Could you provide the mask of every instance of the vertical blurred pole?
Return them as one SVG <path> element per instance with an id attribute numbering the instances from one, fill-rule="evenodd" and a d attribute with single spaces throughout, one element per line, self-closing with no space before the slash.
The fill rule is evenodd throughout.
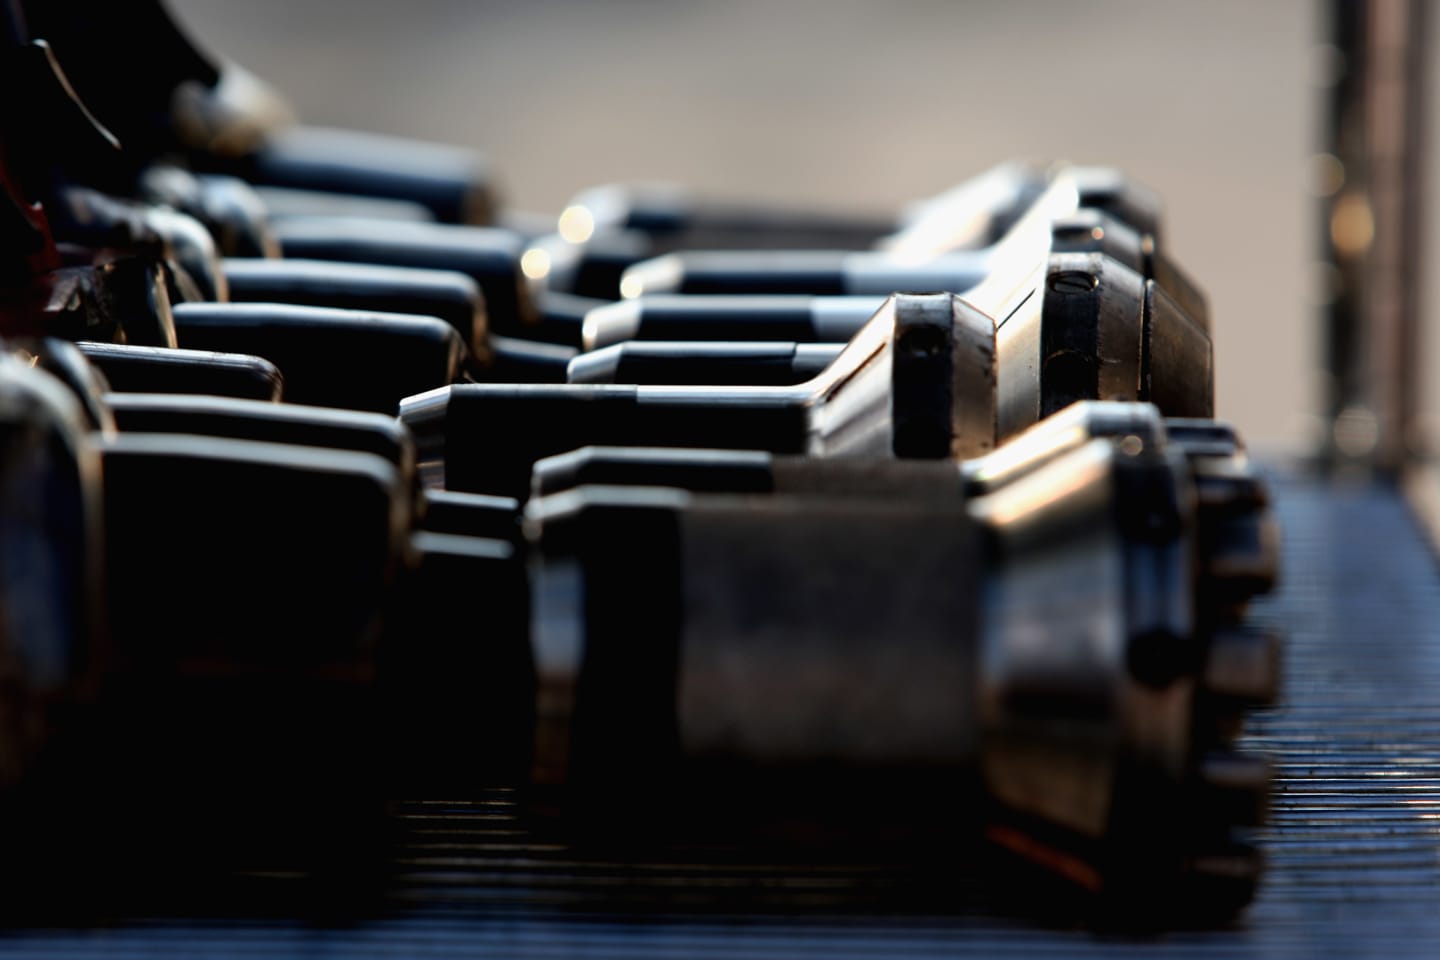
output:
<path id="1" fill-rule="evenodd" d="M 1419 246 L 1422 234 L 1426 0 L 1331 0 L 1329 13 L 1333 47 L 1327 122 L 1330 155 L 1320 157 L 1326 249 L 1332 297 L 1328 306 L 1326 347 L 1329 428 L 1326 458 L 1332 464 L 1364 465 L 1383 473 L 1399 473 L 1423 447 L 1417 432 L 1419 341 Z"/>

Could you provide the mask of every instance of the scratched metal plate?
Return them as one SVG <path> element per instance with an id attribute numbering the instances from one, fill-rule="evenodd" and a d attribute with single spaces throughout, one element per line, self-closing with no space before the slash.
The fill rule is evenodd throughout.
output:
<path id="1" fill-rule="evenodd" d="M 1234 927 L 1123 939 L 1022 921 L 987 907 L 972 878 L 948 878 L 945 910 L 880 870 L 662 864 L 636 871 L 576 860 L 562 848 L 540 844 L 517 828 L 505 795 L 472 805 L 419 801 L 404 808 L 405 841 L 388 907 L 379 917 L 336 929 L 276 920 L 147 920 L 82 931 L 13 931 L 0 936 L 4 956 L 409 957 L 489 955 L 641 958 L 730 956 L 855 958 L 909 956 L 1194 957 L 1440 956 L 1440 575 L 1402 500 L 1388 488 L 1329 489 L 1295 478 L 1276 477 L 1287 558 L 1284 589 L 1258 607 L 1255 618 L 1290 631 L 1285 704 L 1253 722 L 1249 740 L 1277 758 L 1279 775 L 1272 826 L 1265 838 L 1272 869 L 1256 902 Z"/>

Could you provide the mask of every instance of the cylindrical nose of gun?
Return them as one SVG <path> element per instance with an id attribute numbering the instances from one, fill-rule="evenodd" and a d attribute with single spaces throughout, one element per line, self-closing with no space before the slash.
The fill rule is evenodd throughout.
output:
<path id="1" fill-rule="evenodd" d="M 407 223 L 346 217 L 296 217 L 276 223 L 275 230 L 285 256 L 301 259 L 329 260 L 459 272 L 468 275 L 482 290 L 492 331 L 513 334 L 535 321 L 535 309 L 521 265 L 526 246 L 523 236 L 505 230 L 438 224 Z"/>
<path id="2" fill-rule="evenodd" d="M 774 296 L 721 296 L 654 294 L 599 307 L 587 314 L 584 327 L 584 348 L 594 350 L 628 340 L 701 341 L 781 341 L 801 343 L 838 343 L 847 341 L 884 305 L 884 295 L 848 297 Z"/>
<path id="3" fill-rule="evenodd" d="M 278 403 L 282 396 L 283 382 L 280 372 L 273 363 L 260 357 L 244 354 L 86 342 L 78 346 L 83 355 L 104 374 L 111 390 L 123 393 L 204 394 Z"/>
<path id="4" fill-rule="evenodd" d="M 485 357 L 487 328 L 483 295 L 473 279 L 458 272 L 297 259 L 235 259 L 223 262 L 232 302 L 280 303 L 438 317 L 453 326 L 473 358 L 480 362 Z"/>
<path id="5" fill-rule="evenodd" d="M 492 177 L 483 159 L 469 150 L 445 145 L 347 130 L 302 126 L 276 132 L 253 154 L 244 160 L 238 173 L 258 184 L 398 200 L 423 206 L 440 222 L 483 224 L 491 222 L 499 205 Z"/>
<path id="6" fill-rule="evenodd" d="M 1193 565 L 1210 551 L 1196 536 L 1196 509 L 1184 456 L 1098 441 L 1071 451 L 1017 482 L 972 502 L 971 512 L 989 529 L 990 549 L 986 574 L 997 601 L 986 605 L 986 670 L 980 695 L 982 732 L 981 771 L 1005 827 L 1004 842 L 1021 855 L 1030 855 L 1027 835 L 1037 822 L 1048 821 L 1047 844 L 1104 838 L 1114 857 L 1096 864 L 1120 890 L 1133 883 L 1170 884 L 1196 871 L 1228 828 L 1255 825 L 1269 777 L 1242 755 L 1228 754 L 1224 738 L 1203 724 L 1212 694 L 1232 699 L 1252 694 L 1248 684 L 1225 677 L 1238 661 L 1264 659 L 1264 650 L 1227 649 L 1211 670 L 1211 640 L 1199 615 L 1205 604 Z M 1111 771 L 1116 747 L 1150 769 L 1146 776 L 1103 777 L 1108 789 L 1090 806 L 1054 802 L 1086 769 Z M 1104 606 L 1113 609 L 1111 654 L 1062 643 L 1026 644 L 1015 639 L 1038 632 L 1058 638 L 1074 632 Z M 1074 765 L 1065 769 L 1035 761 L 1038 753 L 1014 749 L 1015 743 L 1035 743 L 1048 736 L 1095 745 L 1072 755 Z M 1192 803 L 1205 819 L 1176 830 L 1165 816 L 1137 815 L 1138 811 L 1169 810 Z M 1154 724 L 1143 722 L 1161 703 L 1177 724 L 1156 738 Z M 1092 739 L 1081 732 L 1118 723 L 1119 739 Z M 1122 744 L 1143 728 L 1148 745 L 1138 753 Z M 1073 705 L 1086 703 L 1083 718 Z"/>
<path id="7" fill-rule="evenodd" d="M 193 348 L 258 354 L 277 365 L 284 377 L 288 399 L 297 403 L 394 413 L 401 398 L 452 382 L 460 372 L 465 350 L 455 330 L 443 321 L 428 317 L 273 304 L 185 304 L 174 311 L 182 342 Z"/>

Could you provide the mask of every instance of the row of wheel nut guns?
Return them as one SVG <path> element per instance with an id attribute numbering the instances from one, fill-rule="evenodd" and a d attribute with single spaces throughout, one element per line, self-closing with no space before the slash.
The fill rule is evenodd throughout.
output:
<path id="1" fill-rule="evenodd" d="M 105 40 L 119 4 L 23 4 L 11 15 L 4 67 L 25 92 L 4 108 L 0 422 L 0 800 L 14 888 L 73 890 L 78 879 L 286 870 L 348 876 L 384 828 L 386 800 L 519 788 L 527 815 L 575 843 L 634 853 L 710 843 L 925 861 L 979 840 L 1091 896 L 1241 907 L 1259 878 L 1270 769 L 1235 745 L 1248 713 L 1273 702 L 1279 685 L 1279 639 L 1242 622 L 1250 599 L 1273 586 L 1279 547 L 1266 488 L 1232 429 L 1213 418 L 1211 327 L 1205 297 L 1165 253 L 1156 198 L 1109 168 L 1005 164 L 889 218 L 718 203 L 668 188 L 610 186 L 581 193 L 557 219 L 503 211 L 482 164 L 456 148 L 295 125 L 268 86 L 195 48 L 158 4 L 134 4 L 164 55 L 121 65 Z"/>

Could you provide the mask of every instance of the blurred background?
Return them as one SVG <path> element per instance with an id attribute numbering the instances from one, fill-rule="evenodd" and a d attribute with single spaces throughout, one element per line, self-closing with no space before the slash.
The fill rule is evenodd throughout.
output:
<path id="1" fill-rule="evenodd" d="M 1207 3 L 1025 0 L 988 4 L 938 0 L 737 0 L 721 3 L 638 0 L 344 0 L 171 0 L 173 10 L 203 45 L 256 71 L 288 95 L 306 121 L 434 139 L 481 148 L 497 167 L 509 201 L 517 208 L 558 212 L 580 187 L 616 180 L 670 180 L 724 195 L 882 211 L 939 191 L 1001 159 L 1060 159 L 1116 165 L 1157 190 L 1167 203 L 1167 247 L 1210 295 L 1215 321 L 1218 415 L 1238 422 L 1254 446 L 1293 453 L 1310 448 L 1320 434 L 1320 313 L 1330 286 L 1315 262 L 1320 251 L 1318 190 L 1327 170 L 1313 160 L 1323 141 L 1321 90 L 1328 69 L 1321 7 L 1301 0 L 1213 0 Z"/>

